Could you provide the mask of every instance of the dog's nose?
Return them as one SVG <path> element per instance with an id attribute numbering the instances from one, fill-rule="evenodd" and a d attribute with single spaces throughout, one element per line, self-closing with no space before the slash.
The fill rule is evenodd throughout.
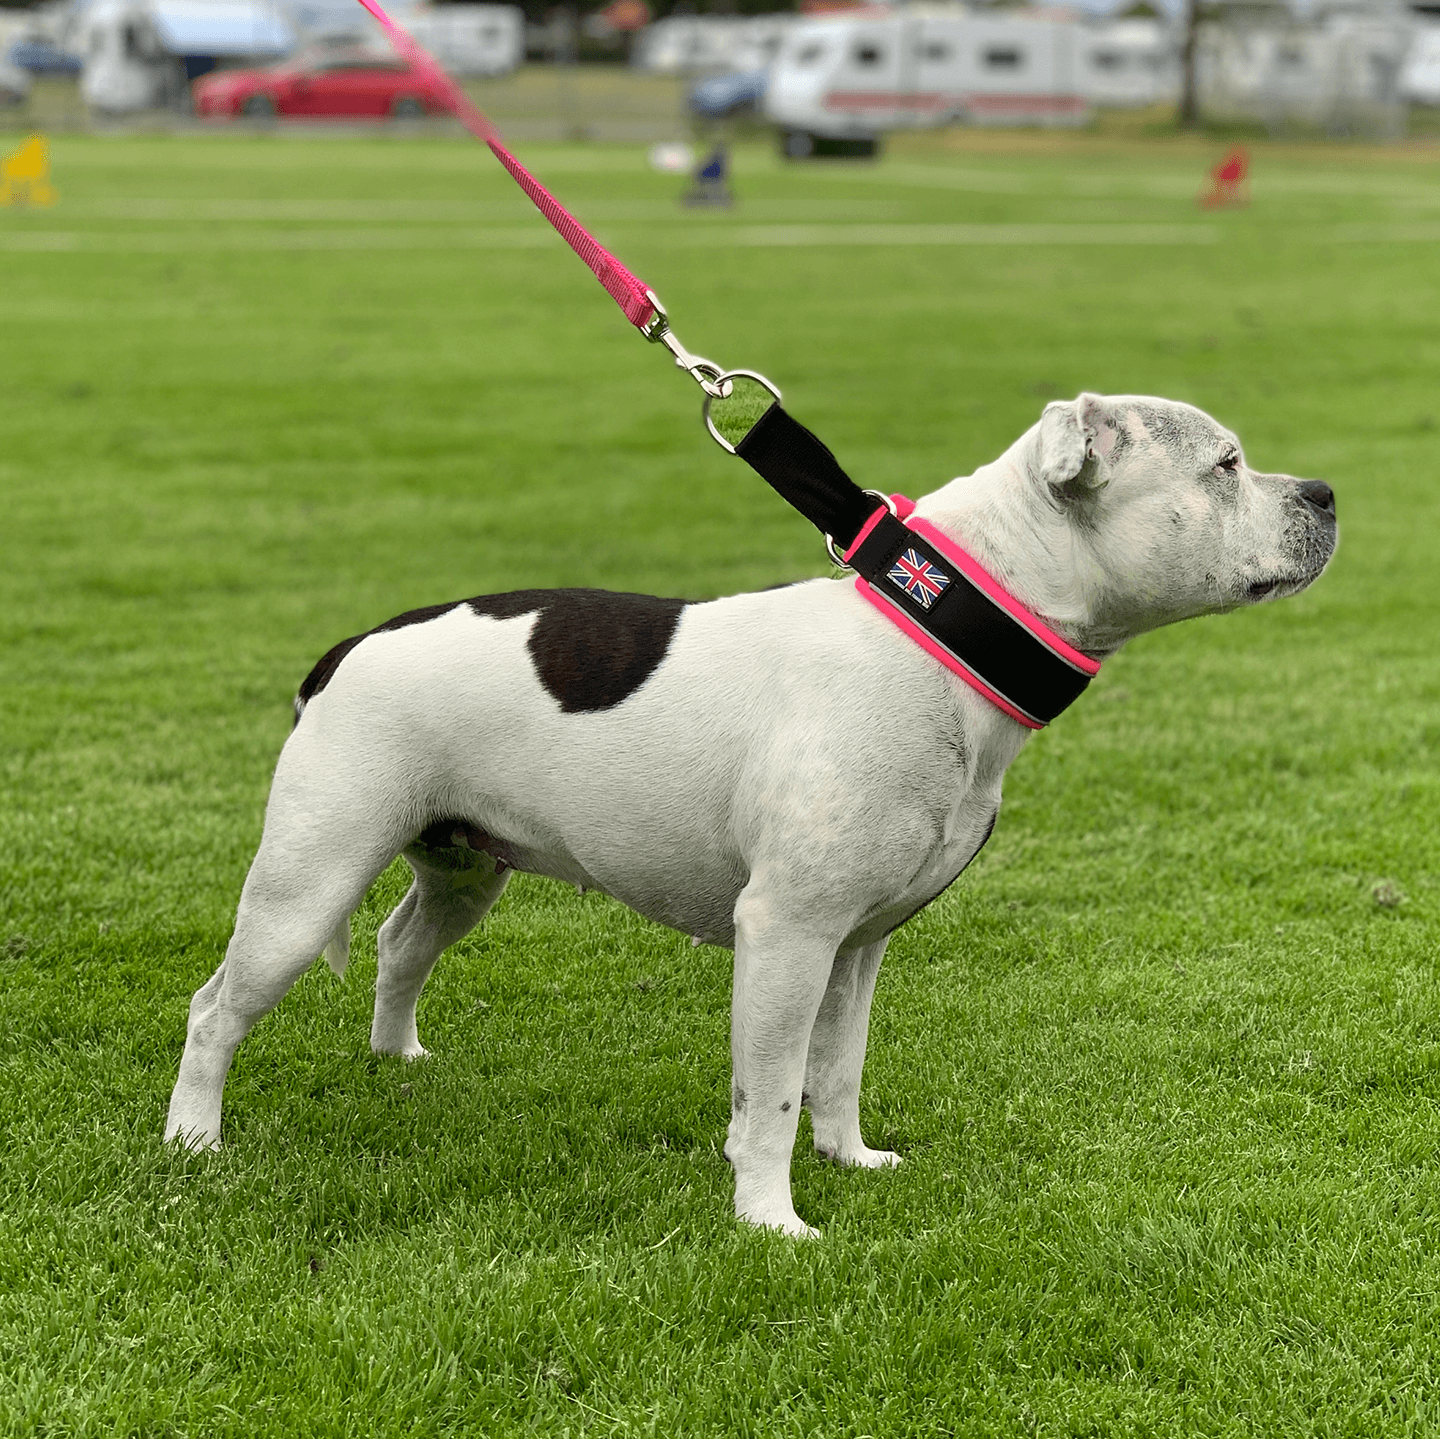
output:
<path id="1" fill-rule="evenodd" d="M 1299 494 L 1303 501 L 1314 508 L 1335 515 L 1335 501 L 1333 491 L 1329 485 L 1320 481 L 1307 480 L 1300 483 L 1298 487 Z"/>

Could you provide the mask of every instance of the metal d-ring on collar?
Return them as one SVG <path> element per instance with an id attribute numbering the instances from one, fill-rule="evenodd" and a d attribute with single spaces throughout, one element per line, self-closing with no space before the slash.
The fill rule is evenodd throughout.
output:
<path id="1" fill-rule="evenodd" d="M 828 554 L 835 565 L 842 570 L 852 570 L 853 566 L 849 565 L 844 558 L 837 550 L 832 536 L 827 532 L 823 537 Z M 876 490 L 867 488 L 863 490 L 864 494 L 871 496 L 886 507 L 891 515 L 898 515 L 897 505 L 892 497 Z"/>
<path id="2" fill-rule="evenodd" d="M 711 417 L 711 403 L 714 398 L 728 399 L 733 392 L 733 382 L 738 379 L 746 379 L 756 382 L 768 392 L 778 404 L 782 399 L 781 391 L 767 377 L 746 368 L 720 373 L 715 380 L 715 385 L 723 392 L 717 396 L 707 392 L 702 411 L 704 422 L 710 435 L 727 453 L 736 454 L 738 449 L 718 431 Z"/>

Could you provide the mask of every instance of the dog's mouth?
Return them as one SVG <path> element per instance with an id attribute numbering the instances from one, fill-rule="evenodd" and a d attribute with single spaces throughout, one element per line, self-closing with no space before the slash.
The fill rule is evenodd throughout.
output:
<path id="1" fill-rule="evenodd" d="M 1277 577 L 1253 582 L 1247 586 L 1246 593 L 1247 602 L 1254 603 L 1265 599 L 1273 595 L 1284 586 L 1285 582 Z"/>
<path id="2" fill-rule="evenodd" d="M 1332 519 L 1331 524 L 1309 533 L 1292 566 L 1286 565 L 1288 573 L 1272 574 L 1254 579 L 1245 585 L 1243 602 L 1249 604 L 1296 595 L 1305 589 L 1319 577 L 1334 554 L 1338 535 Z"/>

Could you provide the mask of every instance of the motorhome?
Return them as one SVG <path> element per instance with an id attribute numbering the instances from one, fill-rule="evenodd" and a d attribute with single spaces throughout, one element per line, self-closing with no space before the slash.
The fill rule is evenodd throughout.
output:
<path id="1" fill-rule="evenodd" d="M 934 126 L 959 120 L 980 124 L 1079 125 L 1088 118 L 1089 106 L 1082 75 L 1082 26 L 1067 15 L 1020 11 L 982 12 L 912 6 L 900 11 L 878 8 L 804 19 L 787 32 L 771 74 L 764 111 L 783 130 L 785 152 L 797 156 L 813 153 L 827 141 L 870 142 L 885 130 Z"/>
<path id="2" fill-rule="evenodd" d="M 1179 36 L 1172 26 L 1154 19 L 1132 19 L 1088 24 L 1083 26 L 1079 40 L 1081 88 L 1095 106 L 1110 108 L 1136 108 L 1178 101 L 1181 85 Z"/>
<path id="3" fill-rule="evenodd" d="M 436 6 L 426 5 L 406 11 L 404 23 L 411 34 L 452 76 L 496 76 L 514 70 L 524 59 L 525 19 L 523 11 L 515 5 L 457 3 Z"/>
<path id="4" fill-rule="evenodd" d="M 746 16 L 674 15 L 659 19 L 638 34 L 632 54 L 632 65 L 651 74 L 688 75 L 722 72 L 751 72 L 765 68 L 775 60 L 787 32 L 797 23 L 795 15 L 779 14 Z"/>
<path id="5" fill-rule="evenodd" d="M 275 59 L 289 52 L 297 42 L 295 28 L 271 0 L 97 0 L 84 11 L 80 24 L 81 94 L 88 107 L 106 115 L 184 103 L 188 81 L 223 59 Z"/>

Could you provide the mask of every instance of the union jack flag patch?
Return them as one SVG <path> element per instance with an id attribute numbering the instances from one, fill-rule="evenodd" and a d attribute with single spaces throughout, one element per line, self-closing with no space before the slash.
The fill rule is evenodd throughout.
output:
<path id="1" fill-rule="evenodd" d="M 928 611 L 934 602 L 951 583 L 951 577 L 923 558 L 912 548 L 904 552 L 887 574 L 889 581 L 909 595 Z"/>

